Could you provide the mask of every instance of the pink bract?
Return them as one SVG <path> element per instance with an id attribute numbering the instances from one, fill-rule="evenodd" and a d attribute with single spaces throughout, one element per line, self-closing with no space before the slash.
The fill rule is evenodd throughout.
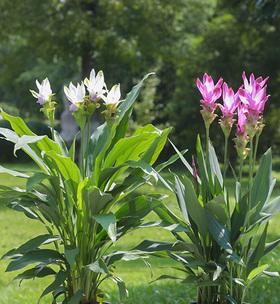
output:
<path id="1" fill-rule="evenodd" d="M 201 105 L 206 109 L 211 112 L 215 110 L 217 106 L 216 101 L 221 97 L 222 93 L 222 86 L 223 80 L 221 77 L 215 85 L 213 80 L 211 76 L 206 73 L 205 73 L 203 77 L 203 82 L 201 82 L 198 78 L 196 83 L 199 90 L 202 96 Z"/>

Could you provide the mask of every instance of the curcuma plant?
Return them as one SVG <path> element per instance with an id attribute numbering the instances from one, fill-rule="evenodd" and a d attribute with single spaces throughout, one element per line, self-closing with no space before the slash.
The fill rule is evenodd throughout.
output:
<path id="1" fill-rule="evenodd" d="M 171 258 L 180 264 L 181 275 L 175 278 L 186 284 L 193 283 L 197 286 L 197 304 L 225 303 L 236 304 L 248 303 L 248 297 L 247 290 L 254 281 L 261 276 L 279 276 L 278 272 L 269 272 L 270 265 L 262 263 L 262 258 L 270 252 L 280 243 L 280 238 L 269 243 L 267 237 L 269 221 L 280 209 L 280 197 L 270 198 L 276 181 L 272 176 L 272 157 L 270 148 L 262 157 L 255 173 L 256 158 L 259 138 L 263 129 L 263 109 L 269 97 L 266 93 L 266 85 L 267 79 L 260 77 L 256 79 L 252 73 L 249 80 L 243 72 L 243 84 L 236 94 L 224 83 L 223 87 L 221 78 L 215 86 L 211 77 L 205 74 L 202 82 L 198 80 L 197 85 L 203 97 L 201 111 L 206 130 L 206 142 L 204 150 L 198 136 L 195 155 L 191 166 L 173 144 L 175 149 L 187 169 L 188 174 L 181 176 L 174 175 L 173 179 L 164 183 L 176 195 L 179 208 L 179 213 L 174 214 L 168 207 L 163 205 L 156 207 L 155 211 L 163 221 L 159 224 L 170 230 L 176 239 L 175 243 L 156 243 L 152 241 L 145 241 L 137 248 L 151 252 L 162 251 L 162 256 Z M 225 151 L 223 167 L 221 168 L 213 146 L 209 137 L 210 126 L 217 116 L 216 111 L 219 106 L 221 110 L 220 124 L 225 138 Z M 240 165 L 239 174 L 235 173 L 233 169 L 234 185 L 227 181 L 227 170 L 229 166 L 228 150 L 230 133 L 235 122 L 234 115 L 238 108 L 238 115 L 236 135 L 234 141 Z M 248 159 L 249 170 L 248 179 L 243 177 L 243 164 Z M 223 104 L 216 103 L 223 93 Z M 171 276 L 163 275 L 159 279 L 173 278 Z"/>
<path id="2" fill-rule="evenodd" d="M 90 78 L 75 86 L 71 83 L 65 90 L 66 95 L 71 104 L 70 108 L 80 128 L 81 148 L 81 156 L 79 165 L 74 161 L 77 159 L 76 138 L 69 149 L 54 127 L 55 109 L 56 105 L 48 78 L 41 83 L 36 82 L 39 92 L 30 91 L 41 106 L 41 110 L 49 120 L 53 138 L 38 136 L 31 131 L 20 117 L 14 117 L 2 111 L 1 116 L 11 124 L 11 129 L 0 128 L 1 136 L 14 144 L 14 151 L 23 150 L 35 163 L 40 168 L 29 175 L 0 167 L 0 172 L 24 179 L 27 183 L 24 188 L 0 186 L 0 199 L 8 203 L 11 208 L 24 213 L 28 217 L 42 223 L 46 229 L 46 234 L 39 235 L 5 254 L 3 258 L 10 260 L 6 272 L 24 270 L 15 277 L 21 280 L 52 276 L 54 281 L 42 292 L 41 298 L 51 293 L 53 297 L 53 303 L 67 303 L 71 304 L 86 303 L 90 304 L 103 303 L 104 296 L 101 290 L 103 280 L 110 279 L 118 286 L 121 298 L 127 295 L 125 284 L 114 272 L 114 263 L 122 259 L 126 260 L 139 258 L 145 255 L 139 251 L 116 251 L 114 245 L 116 241 L 128 232 L 139 227 L 147 214 L 161 203 L 161 196 L 153 194 L 139 194 L 136 190 L 141 186 L 150 182 L 151 178 L 158 178 L 152 166 L 157 159 L 166 142 L 170 129 L 160 130 L 151 125 L 138 128 L 130 137 L 126 135 L 130 116 L 135 102 L 147 76 L 128 93 L 125 99 L 121 101 L 120 86 L 116 85 L 108 92 L 102 71 L 97 74 L 92 70 Z M 92 114 L 100 109 L 105 121 L 90 135 L 90 125 Z"/>

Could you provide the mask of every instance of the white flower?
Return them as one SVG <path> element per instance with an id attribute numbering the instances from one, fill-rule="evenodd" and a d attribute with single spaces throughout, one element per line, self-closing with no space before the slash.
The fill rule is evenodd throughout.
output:
<path id="1" fill-rule="evenodd" d="M 105 105 L 112 105 L 117 106 L 120 102 L 121 93 L 120 90 L 120 84 L 116 84 L 118 85 L 114 85 L 108 93 L 106 97 L 105 95 L 103 98 Z"/>
<path id="2" fill-rule="evenodd" d="M 85 78 L 84 83 L 86 86 L 90 96 L 93 101 L 94 101 L 99 98 L 101 98 L 106 91 L 104 88 L 106 88 L 106 85 L 104 81 L 104 76 L 103 71 L 99 71 L 96 76 L 95 74 L 95 70 L 93 68 L 90 73 L 90 78 Z"/>
<path id="3" fill-rule="evenodd" d="M 72 82 L 71 82 L 69 86 L 70 87 L 64 86 L 64 91 L 67 98 L 72 104 L 70 107 L 70 111 L 76 111 L 78 108 L 78 104 L 83 102 L 86 93 L 85 91 L 85 87 L 83 83 L 79 84 L 78 82 L 77 86 L 74 86 Z"/>
<path id="4" fill-rule="evenodd" d="M 37 103 L 39 103 L 41 105 L 45 104 L 51 97 L 53 94 L 52 95 L 52 90 L 48 78 L 46 78 L 42 81 L 41 85 L 38 80 L 36 80 L 36 84 L 38 89 L 38 92 L 33 91 L 35 90 L 30 90 L 31 94 L 36 98 L 37 98 Z"/>

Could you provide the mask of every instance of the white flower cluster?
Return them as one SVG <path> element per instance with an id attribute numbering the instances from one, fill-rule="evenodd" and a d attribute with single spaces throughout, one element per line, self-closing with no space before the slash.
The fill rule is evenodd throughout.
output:
<path id="1" fill-rule="evenodd" d="M 71 103 L 70 107 L 70 111 L 74 112 L 78 109 L 81 104 L 85 102 L 86 92 L 87 91 L 91 101 L 96 102 L 94 101 L 102 100 L 106 106 L 112 106 L 117 107 L 120 102 L 121 95 L 120 88 L 120 84 L 117 84 L 112 87 L 110 91 L 108 91 L 104 80 L 104 76 L 103 71 L 99 71 L 96 75 L 94 68 L 90 73 L 89 79 L 87 78 L 82 82 L 77 84 L 76 86 L 71 82 L 68 87 L 66 86 L 64 87 L 64 91 L 67 98 Z M 30 91 L 40 105 L 43 105 L 49 101 L 50 101 L 53 94 L 51 88 L 48 78 L 45 78 L 40 85 L 39 80 L 36 80 L 36 84 L 38 89 L 38 92 L 31 90 Z"/>

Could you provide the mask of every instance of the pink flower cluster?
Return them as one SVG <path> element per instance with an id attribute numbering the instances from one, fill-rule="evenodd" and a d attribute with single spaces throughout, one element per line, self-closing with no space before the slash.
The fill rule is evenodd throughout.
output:
<path id="1" fill-rule="evenodd" d="M 263 125 L 263 112 L 269 96 L 266 91 L 268 78 L 258 77 L 257 79 L 252 73 L 248 80 L 244 71 L 242 75 L 243 83 L 236 93 L 225 83 L 221 77 L 215 85 L 212 77 L 206 73 L 203 76 L 203 81 L 197 80 L 197 86 L 202 96 L 201 103 L 202 108 L 201 112 L 206 126 L 208 128 L 217 115 L 215 110 L 219 108 L 221 112 L 220 123 L 222 129 L 226 137 L 228 137 L 235 122 L 234 117 L 237 111 L 236 137 L 235 141 L 238 154 L 243 157 L 246 157 L 248 139 L 252 139 L 257 133 L 262 131 Z M 222 97 L 222 103 L 217 103 L 217 100 Z"/>
<path id="2" fill-rule="evenodd" d="M 254 74 L 251 74 L 249 80 L 248 80 L 244 71 L 242 75 L 243 83 L 236 93 L 220 78 L 216 84 L 214 84 L 213 78 L 206 73 L 203 76 L 203 81 L 197 80 L 197 86 L 202 96 L 201 103 L 203 113 L 208 112 L 206 117 L 214 117 L 216 116 L 215 112 L 218 107 L 221 111 L 221 124 L 231 128 L 234 121 L 233 118 L 237 110 L 238 117 L 237 126 L 237 135 L 247 132 L 249 136 L 253 136 L 252 127 L 255 131 L 258 127 L 262 117 L 265 105 L 269 97 L 266 92 L 266 85 L 268 77 L 264 79 L 261 77 L 255 78 Z M 217 103 L 217 100 L 222 96 L 223 104 Z"/>

